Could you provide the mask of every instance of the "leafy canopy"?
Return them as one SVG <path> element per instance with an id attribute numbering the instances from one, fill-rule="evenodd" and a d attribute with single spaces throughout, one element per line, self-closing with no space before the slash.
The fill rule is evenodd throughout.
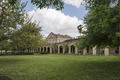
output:
<path id="1" fill-rule="evenodd" d="M 41 9 L 42 8 L 50 8 L 48 7 L 55 8 L 56 10 L 60 10 L 64 8 L 64 2 L 61 0 L 31 0 L 31 2 L 32 4 L 37 6 L 37 7 Z M 10 4 L 14 5 L 18 0 L 7 0 L 11 3 Z M 19 1 L 20 1 L 21 0 L 19 0 Z"/>
<path id="2" fill-rule="evenodd" d="M 80 40 L 82 41 L 78 43 L 82 45 L 80 46 L 88 45 L 92 47 L 96 46 L 99 47 L 118 47 L 120 44 L 120 0 L 88 0 L 86 7 L 87 10 L 89 10 L 88 14 L 85 16 L 84 21 L 86 25 L 87 29 L 83 34 L 86 35 L 81 38 L 81 39 L 85 39 L 84 40 Z"/>
<path id="3" fill-rule="evenodd" d="M 39 26 L 40 25 L 35 22 L 32 22 L 31 19 L 27 18 L 26 19 L 26 20 L 24 24 L 23 24 L 21 28 L 15 31 L 12 36 L 12 44 L 15 49 L 26 49 L 30 48 L 28 49 L 32 48 L 36 48 L 40 46 L 42 46 L 43 42 L 43 37 L 40 32 L 41 32 L 41 27 Z"/>

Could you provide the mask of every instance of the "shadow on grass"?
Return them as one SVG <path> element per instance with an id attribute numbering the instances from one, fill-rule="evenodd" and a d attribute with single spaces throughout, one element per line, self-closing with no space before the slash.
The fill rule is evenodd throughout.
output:
<path id="1" fill-rule="evenodd" d="M 77 62 L 69 64 L 64 65 L 64 67 L 63 67 L 60 69 L 59 69 L 62 74 L 67 75 L 63 78 L 68 77 L 71 79 L 69 80 L 74 80 L 72 79 L 80 80 L 120 80 L 120 61 L 108 62 L 91 61 L 90 61 L 86 62 Z M 59 75 L 60 77 L 60 72 Z"/>
<path id="2" fill-rule="evenodd" d="M 0 80 L 13 80 L 11 78 L 5 75 L 0 74 Z"/>
<path id="3" fill-rule="evenodd" d="M 8 64 L 15 63 L 13 64 L 17 63 L 16 64 L 20 62 L 25 61 L 25 59 L 13 58 L 14 59 L 10 58 L 2 58 L 4 59 L 0 59 L 0 64 L 5 64 L 10 65 Z"/>

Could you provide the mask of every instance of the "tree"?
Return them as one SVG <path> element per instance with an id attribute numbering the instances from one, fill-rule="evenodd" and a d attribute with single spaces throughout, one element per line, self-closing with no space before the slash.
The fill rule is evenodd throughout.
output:
<path id="1" fill-rule="evenodd" d="M 51 7 L 52 8 L 57 8 L 55 9 L 60 10 L 64 8 L 63 5 L 64 7 L 64 2 L 61 0 L 31 0 L 31 3 L 35 5 L 39 8 L 41 9 L 42 8 L 46 8 L 47 6 L 47 8 Z M 18 0 L 8 0 L 10 4 L 14 5 Z"/>
<path id="2" fill-rule="evenodd" d="M 23 24 L 24 20 L 24 6 L 25 8 L 26 4 L 21 4 L 21 6 L 19 2 L 18 2 L 13 6 L 12 6 L 5 0 L 4 1 L 0 3 L 0 41 L 2 41 L 10 39 L 11 34 L 18 26 L 19 25 Z"/>
<path id="3" fill-rule="evenodd" d="M 9 4 L 7 0 L 2 1 L 4 0 L 0 1 L 0 49 L 3 50 L 8 51 L 6 50 L 11 50 L 11 36 L 14 31 L 22 24 L 24 23 L 24 12 L 25 14 L 24 8 L 26 5 L 26 3 L 24 3 L 20 4 L 20 2 L 16 2 L 14 5 L 14 6 Z"/>
<path id="4" fill-rule="evenodd" d="M 10 41 L 6 40 L 2 41 L 0 43 L 0 49 L 2 53 L 2 50 L 5 50 L 6 53 L 9 49 L 10 52 L 12 50 L 11 43 Z"/>
<path id="5" fill-rule="evenodd" d="M 65 50 L 65 53 L 69 53 L 68 52 L 69 47 L 67 43 L 63 43 L 62 45 Z"/>
<path id="6" fill-rule="evenodd" d="M 57 44 L 58 43 L 51 43 L 50 45 L 53 51 L 53 53 L 56 53 L 57 51 L 57 47 L 58 49 Z"/>
<path id="7" fill-rule="evenodd" d="M 112 47 L 116 48 L 116 47 L 120 46 L 120 0 L 89 0 L 88 2 L 88 6 L 87 4 L 86 7 L 89 11 L 87 15 L 86 17 L 85 15 L 84 21 L 86 25 L 87 29 L 83 34 L 86 35 L 81 38 L 85 40 L 83 41 L 82 39 L 80 43 L 81 43 L 83 46 L 85 42 L 87 46 L 88 45 L 92 47 L 96 46 L 100 48 L 107 47 Z"/>
<path id="8" fill-rule="evenodd" d="M 12 38 L 12 44 L 13 48 L 18 50 L 18 49 L 23 51 L 27 49 L 38 48 L 36 47 L 42 46 L 44 41 L 42 40 L 43 36 L 40 34 L 41 30 L 41 28 L 38 23 L 37 25 L 36 22 L 32 22 L 30 18 L 29 20 L 28 17 L 25 22 L 21 27 L 22 28 L 18 29 L 13 33 Z"/>

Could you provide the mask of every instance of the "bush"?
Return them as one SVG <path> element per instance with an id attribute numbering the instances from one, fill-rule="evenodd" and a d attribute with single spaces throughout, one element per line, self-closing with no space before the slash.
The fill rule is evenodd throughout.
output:
<path id="1" fill-rule="evenodd" d="M 0 52 L 0 56 L 7 55 L 33 55 L 33 52 Z"/>
<path id="2" fill-rule="evenodd" d="M 10 54 L 15 55 L 33 55 L 33 52 L 13 52 Z"/>
<path id="3" fill-rule="evenodd" d="M 0 56 L 5 55 L 10 55 L 12 53 L 8 52 L 0 52 Z"/>
<path id="4" fill-rule="evenodd" d="M 42 52 L 39 54 L 48 54 L 48 52 Z"/>

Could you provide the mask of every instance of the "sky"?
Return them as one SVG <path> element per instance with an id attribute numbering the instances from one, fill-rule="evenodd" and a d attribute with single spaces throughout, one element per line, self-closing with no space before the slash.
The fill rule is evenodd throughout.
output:
<path id="1" fill-rule="evenodd" d="M 80 25 L 84 25 L 83 19 L 84 21 L 84 16 L 86 15 L 88 11 L 85 9 L 84 5 L 82 5 L 80 4 L 85 2 L 82 0 L 64 0 L 65 6 L 64 4 L 64 9 L 63 9 L 60 11 L 54 10 L 56 9 L 50 9 L 52 8 L 48 9 L 44 8 L 43 9 L 39 9 L 34 5 L 31 4 L 31 0 L 20 0 L 23 2 L 28 1 L 28 3 L 25 9 L 29 16 L 29 17 L 33 17 L 32 20 L 35 21 L 40 22 L 40 26 L 42 26 L 42 35 L 43 33 L 44 37 L 47 37 L 48 36 L 50 32 L 52 32 L 56 34 L 68 35 L 74 38 L 75 38 L 80 35 L 78 29 L 77 31 L 77 26 Z"/>

